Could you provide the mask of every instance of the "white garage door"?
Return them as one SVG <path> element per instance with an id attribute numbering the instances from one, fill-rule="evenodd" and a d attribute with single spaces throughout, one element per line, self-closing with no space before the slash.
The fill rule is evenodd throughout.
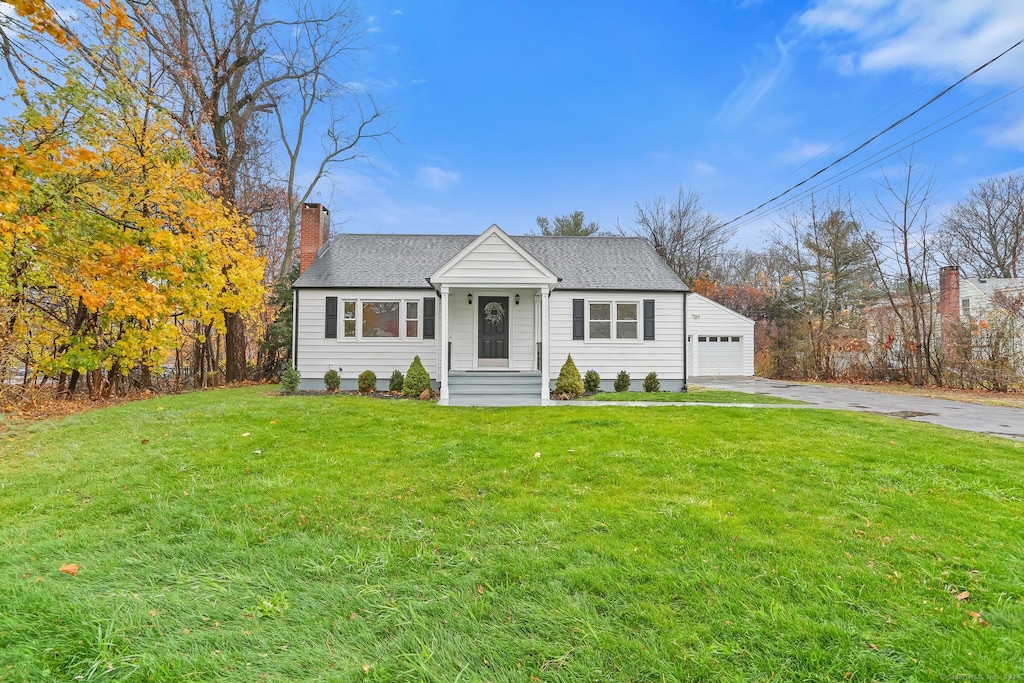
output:
<path id="1" fill-rule="evenodd" d="M 698 361 L 697 374 L 703 376 L 730 375 L 742 375 L 744 366 L 742 337 L 736 336 L 730 336 L 700 335 L 698 339 Z"/>

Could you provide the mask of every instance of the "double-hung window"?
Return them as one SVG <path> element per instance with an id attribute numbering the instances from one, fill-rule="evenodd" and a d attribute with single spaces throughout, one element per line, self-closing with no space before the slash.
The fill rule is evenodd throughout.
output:
<path id="1" fill-rule="evenodd" d="M 611 301 L 613 302 L 589 302 L 589 339 L 596 340 L 606 339 L 633 340 L 638 339 L 638 303 L 634 301 L 630 302 Z"/>

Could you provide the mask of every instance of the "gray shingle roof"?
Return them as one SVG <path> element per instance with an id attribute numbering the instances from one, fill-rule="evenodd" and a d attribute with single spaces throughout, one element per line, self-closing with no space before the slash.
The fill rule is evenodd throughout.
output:
<path id="1" fill-rule="evenodd" d="M 427 278 L 475 239 L 476 235 L 453 235 L 341 234 L 332 238 L 325 250 L 295 282 L 295 288 L 427 288 Z M 685 286 L 645 239 L 637 237 L 568 237 L 510 236 L 514 241 L 561 279 L 558 289 L 602 290 L 685 291 Z"/>

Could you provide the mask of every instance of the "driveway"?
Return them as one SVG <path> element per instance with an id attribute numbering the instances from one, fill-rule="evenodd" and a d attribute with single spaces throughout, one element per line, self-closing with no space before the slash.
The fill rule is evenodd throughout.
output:
<path id="1" fill-rule="evenodd" d="M 873 413 L 1024 441 L 1024 409 L 974 404 L 942 399 L 873 392 L 848 388 L 797 383 L 754 377 L 703 377 L 690 379 L 692 384 L 713 389 L 729 390 L 773 396 L 805 402 L 817 407 Z"/>

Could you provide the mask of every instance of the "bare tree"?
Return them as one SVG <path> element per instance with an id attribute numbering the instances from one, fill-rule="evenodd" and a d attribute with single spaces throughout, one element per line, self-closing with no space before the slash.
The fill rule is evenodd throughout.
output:
<path id="1" fill-rule="evenodd" d="M 898 323 L 897 342 L 905 349 L 907 379 L 915 385 L 942 382 L 942 360 L 936 340 L 935 319 L 935 299 L 928 275 L 935 266 L 932 229 L 928 214 L 932 197 L 933 175 L 921 173 L 912 155 L 903 159 L 904 171 L 899 178 L 891 178 L 883 169 L 883 180 L 875 188 L 876 209 L 870 214 L 880 225 L 869 237 L 872 259 L 886 300 Z"/>
<path id="2" fill-rule="evenodd" d="M 735 233 L 735 229 L 724 225 L 719 218 L 704 208 L 700 194 L 681 185 L 675 200 L 670 203 L 662 197 L 635 203 L 634 232 L 648 240 L 685 283 L 692 284 L 695 279 L 716 269 L 731 239 Z"/>
<path id="3" fill-rule="evenodd" d="M 290 261 L 300 197 L 307 196 L 330 162 L 342 159 L 363 138 L 366 127 L 381 116 L 375 106 L 353 124 L 354 134 L 344 135 L 345 117 L 333 117 L 325 138 L 328 142 L 320 170 L 302 193 L 296 190 L 297 163 L 311 112 L 324 104 L 331 83 L 338 85 L 332 71 L 349 56 L 359 32 L 352 4 L 345 0 L 324 5 L 310 0 L 297 0 L 287 13 L 278 6 L 270 7 L 262 0 L 157 0 L 135 6 L 137 20 L 145 29 L 148 46 L 162 69 L 174 107 L 173 116 L 188 135 L 199 157 L 208 161 L 214 170 L 220 196 L 237 207 L 260 206 L 260 201 L 240 196 L 242 187 L 259 185 L 243 181 L 246 171 L 262 166 L 253 160 L 270 151 L 272 145 L 266 130 L 273 114 L 294 106 L 301 112 L 297 127 L 282 126 L 285 139 L 294 135 L 285 147 L 289 160 L 286 194 L 289 210 L 289 227 L 282 262 L 282 273 Z M 239 311 L 223 311 L 227 331 L 225 338 L 225 378 L 230 382 L 246 378 L 246 326 Z"/>
<path id="4" fill-rule="evenodd" d="M 938 247 L 949 264 L 957 265 L 979 277 L 1015 278 L 1024 275 L 1024 175 L 1011 175 L 986 180 L 970 190 L 968 197 L 944 212 Z"/>

